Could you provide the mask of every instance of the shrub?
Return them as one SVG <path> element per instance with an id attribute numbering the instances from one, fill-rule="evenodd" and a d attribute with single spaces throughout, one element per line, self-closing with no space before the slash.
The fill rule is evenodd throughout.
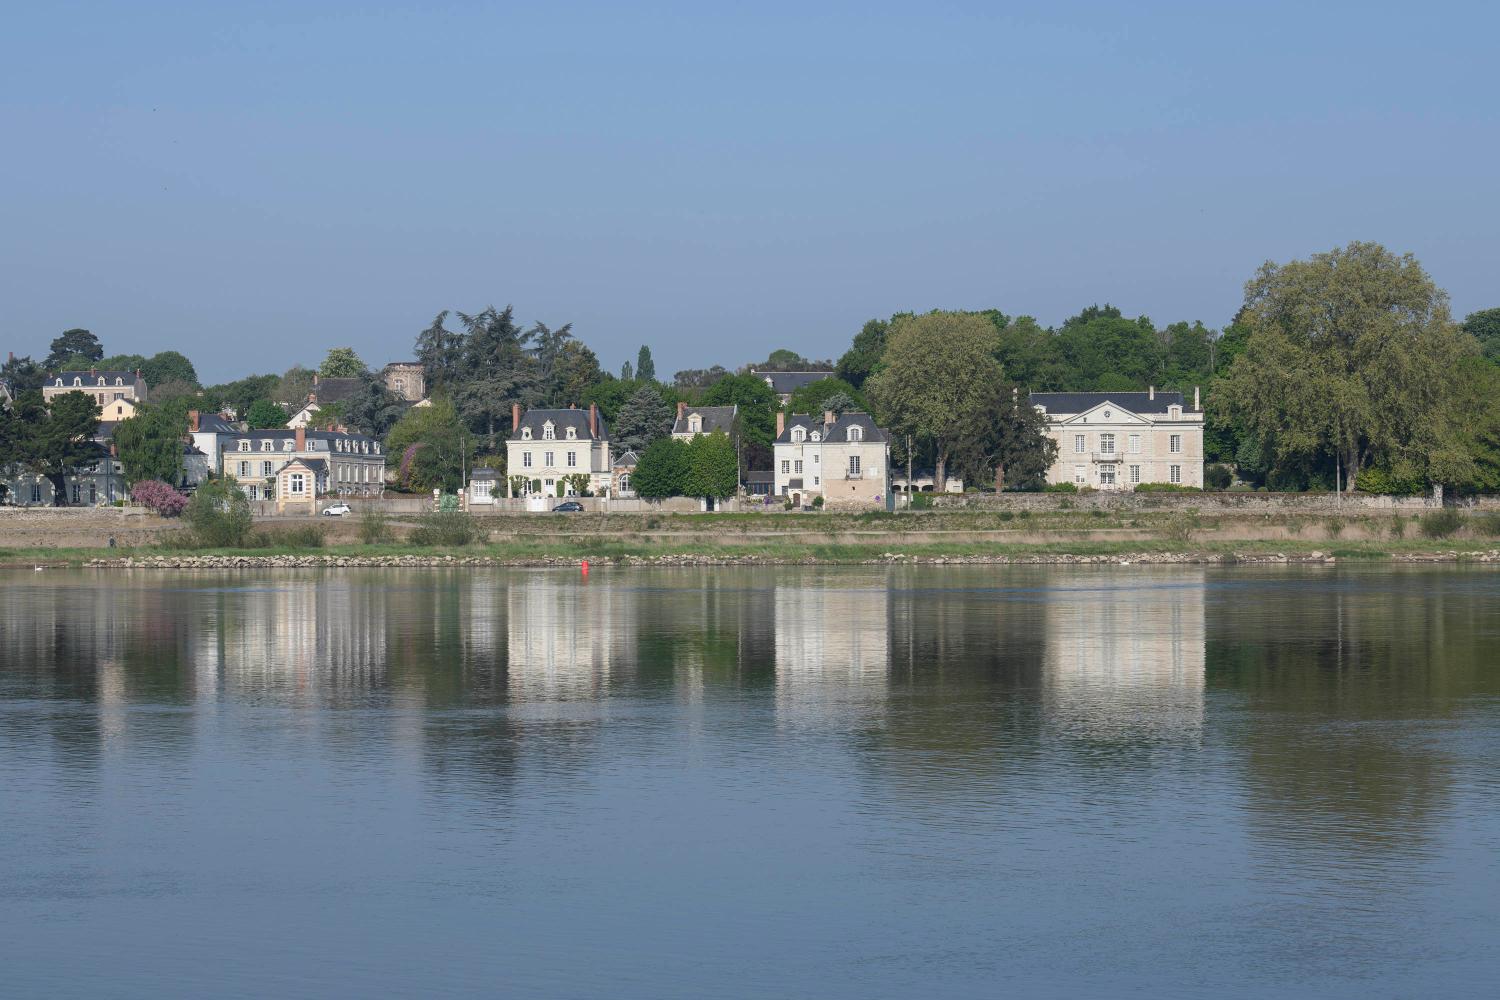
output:
<path id="1" fill-rule="evenodd" d="M 916 510 L 924 510 L 933 508 L 933 499 L 931 494 L 917 492 L 910 495 L 911 499 L 910 508 Z"/>
<path id="2" fill-rule="evenodd" d="M 326 538 L 325 525 L 313 523 L 296 525 L 269 538 L 271 544 L 294 548 L 320 548 L 324 546 Z"/>
<path id="3" fill-rule="evenodd" d="M 1204 478 L 1206 488 L 1222 491 L 1228 489 L 1233 481 L 1233 476 L 1228 467 L 1221 464 L 1215 464 L 1207 467 Z"/>
<path id="4" fill-rule="evenodd" d="M 825 500 L 823 496 L 819 495 L 814 498 L 811 505 L 816 509 L 820 509 L 824 506 Z"/>
<path id="5" fill-rule="evenodd" d="M 1424 537 L 1435 539 L 1447 538 L 1454 534 L 1462 527 L 1463 518 L 1459 511 L 1453 508 L 1444 508 L 1423 516 L 1419 520 L 1419 528 Z"/>
<path id="6" fill-rule="evenodd" d="M 1175 514 L 1169 518 L 1163 527 L 1163 533 L 1168 539 L 1180 543 L 1185 543 L 1191 540 L 1193 532 L 1201 526 L 1199 519 L 1195 513 L 1187 513 Z"/>
<path id="7" fill-rule="evenodd" d="M 252 516 L 248 500 L 233 479 L 209 480 L 198 487 L 182 514 L 201 545 L 209 547 L 239 547 L 245 542 L 251 532 Z"/>
<path id="8" fill-rule="evenodd" d="M 1009 522 L 1015 517 L 1014 513 L 1008 510 L 999 512 L 999 520 L 1003 522 Z"/>
<path id="9" fill-rule="evenodd" d="M 1500 536 L 1500 513 L 1491 512 L 1471 518 L 1470 523 L 1472 529 L 1479 534 L 1490 537 Z"/>
<path id="10" fill-rule="evenodd" d="M 1406 529 L 1406 521 L 1402 518 L 1398 516 L 1393 518 L 1389 528 L 1389 533 L 1393 539 L 1399 539 L 1404 537 Z"/>
<path id="11" fill-rule="evenodd" d="M 1134 492 L 1149 493 L 1186 493 L 1201 492 L 1200 488 L 1178 484 L 1153 482 L 1155 483 L 1138 483 L 1134 488 Z"/>
<path id="12" fill-rule="evenodd" d="M 1339 518 L 1328 518 L 1325 522 L 1325 528 L 1330 539 L 1337 539 L 1342 533 L 1345 527 L 1345 523 L 1343 519 Z"/>
<path id="13" fill-rule="evenodd" d="M 1058 493 L 1075 494 L 1079 492 L 1078 486 L 1071 482 L 1061 482 L 1057 483 L 1050 483 L 1043 487 L 1043 492 L 1054 493 Z"/>
<path id="14" fill-rule="evenodd" d="M 458 511 L 441 511 L 420 516 L 418 525 L 407 538 L 412 544 L 422 546 L 461 546 L 470 544 L 479 539 L 481 533 L 470 514 Z"/>
<path id="15" fill-rule="evenodd" d="M 182 513 L 188 503 L 188 497 L 163 481 L 157 480 L 143 480 L 133 486 L 131 492 L 132 500 L 163 517 L 175 517 Z"/>
<path id="16" fill-rule="evenodd" d="M 388 541 L 390 534 L 389 524 L 385 514 L 372 506 L 366 506 L 361 512 L 358 519 L 357 530 L 359 539 L 363 545 L 376 545 Z"/>
<path id="17" fill-rule="evenodd" d="M 1372 467 L 1360 471 L 1355 480 L 1356 489 L 1363 493 L 1390 495 L 1416 495 L 1424 493 L 1426 489 L 1426 482 L 1422 477 L 1408 470 L 1396 470 Z"/>

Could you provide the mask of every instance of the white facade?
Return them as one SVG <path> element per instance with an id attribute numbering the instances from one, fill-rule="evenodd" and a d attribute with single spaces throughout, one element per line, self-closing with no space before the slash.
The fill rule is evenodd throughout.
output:
<path id="1" fill-rule="evenodd" d="M 827 412 L 819 419 L 794 414 L 788 422 L 778 415 L 779 426 L 773 454 L 774 494 L 804 505 L 821 495 L 829 505 L 867 507 L 884 503 L 890 493 L 889 436 L 865 413 L 847 413 L 837 417 Z"/>
<path id="2" fill-rule="evenodd" d="M 1067 483 L 1100 490 L 1130 490 L 1142 484 L 1160 483 L 1199 488 L 1203 486 L 1203 413 L 1197 404 L 1187 408 L 1180 393 L 1150 392 L 1106 393 L 1033 393 L 1029 399 L 1048 419 L 1047 433 L 1057 444 L 1059 450 L 1046 478 L 1048 483 Z"/>
<path id="3" fill-rule="evenodd" d="M 507 442 L 507 495 L 575 496 L 579 494 L 569 477 L 588 476 L 588 490 L 601 496 L 611 489 L 613 468 L 607 429 L 595 406 L 586 411 L 574 409 L 534 409 L 521 416 L 518 407 L 513 410 L 513 431 Z M 526 484 L 516 495 L 512 483 L 519 476 Z"/>

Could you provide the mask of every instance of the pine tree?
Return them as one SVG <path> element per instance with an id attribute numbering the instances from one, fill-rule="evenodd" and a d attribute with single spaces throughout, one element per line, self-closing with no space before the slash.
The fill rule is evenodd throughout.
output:
<path id="1" fill-rule="evenodd" d="M 642 381 L 655 381 L 656 377 L 654 363 L 649 346 L 642 345 L 639 351 L 635 371 L 636 378 Z"/>

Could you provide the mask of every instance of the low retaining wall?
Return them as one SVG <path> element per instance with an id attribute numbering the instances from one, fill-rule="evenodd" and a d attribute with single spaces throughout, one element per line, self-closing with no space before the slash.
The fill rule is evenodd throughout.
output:
<path id="1" fill-rule="evenodd" d="M 1337 497 L 1330 493 L 1172 492 L 1094 491 L 1077 493 L 984 493 L 959 495 L 931 494 L 931 502 L 935 509 L 1022 510 L 1045 512 L 1062 510 L 1159 511 L 1181 511 L 1192 509 L 1204 514 L 1221 513 L 1255 514 L 1300 513 L 1325 515 L 1371 513 L 1421 513 L 1444 506 L 1430 497 L 1404 497 L 1358 494 Z M 1475 509 L 1500 509 L 1500 497 L 1465 498 L 1449 504 Z"/>
<path id="2" fill-rule="evenodd" d="M 162 532 L 176 526 L 178 522 L 168 522 L 142 508 L 88 507 L 0 507 L 0 547 L 21 548 L 68 548 L 105 546 L 112 537 L 121 545 L 152 544 Z"/>

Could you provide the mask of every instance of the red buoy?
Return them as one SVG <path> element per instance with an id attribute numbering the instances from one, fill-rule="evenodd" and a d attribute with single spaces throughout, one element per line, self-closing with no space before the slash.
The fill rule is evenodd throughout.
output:
<path id="1" fill-rule="evenodd" d="M 589 571 L 589 564 L 587 559 L 583 559 L 581 565 L 581 571 L 583 576 L 587 576 Z"/>

